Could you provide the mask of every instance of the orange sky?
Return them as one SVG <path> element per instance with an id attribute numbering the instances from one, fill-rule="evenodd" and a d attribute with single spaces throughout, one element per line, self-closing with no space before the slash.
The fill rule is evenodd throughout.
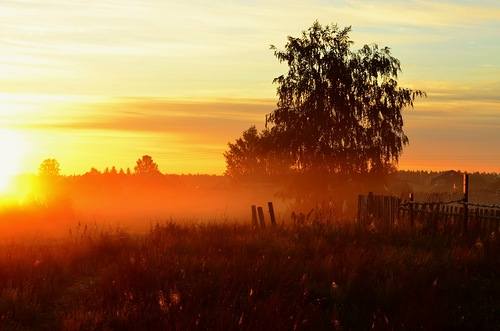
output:
<path id="1" fill-rule="evenodd" d="M 227 144 L 252 124 L 263 125 L 264 115 L 274 109 L 275 89 L 271 80 L 286 69 L 273 58 L 268 44 L 284 45 L 287 35 L 295 35 L 318 18 L 322 23 L 337 22 L 342 25 L 352 25 L 355 48 L 369 42 L 391 46 L 394 55 L 402 61 L 401 85 L 426 90 L 429 98 L 417 102 L 415 111 L 405 112 L 406 129 L 411 143 L 402 156 L 400 167 L 407 169 L 456 169 L 500 172 L 500 18 L 500 5 L 494 1 L 448 1 L 437 3 L 431 1 L 385 2 L 337 1 L 221 1 L 216 3 L 190 0 L 182 3 L 154 0 L 67 2 L 56 0 L 38 1 L 4 1 L 0 6 L 0 38 L 2 42 L 0 57 L 0 131 L 6 139 L 0 145 L 3 154 L 16 152 L 17 172 L 34 172 L 43 159 L 53 157 L 59 159 L 64 174 L 85 173 L 92 165 L 101 169 L 107 166 L 131 167 L 141 154 L 151 154 L 164 172 L 179 173 L 222 173 L 224 169 L 223 153 Z"/>

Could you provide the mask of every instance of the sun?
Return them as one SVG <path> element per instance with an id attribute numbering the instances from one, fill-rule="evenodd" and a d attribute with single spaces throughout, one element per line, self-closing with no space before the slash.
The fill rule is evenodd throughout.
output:
<path id="1" fill-rule="evenodd" d="M 26 147 L 25 141 L 20 133 L 10 130 L 0 129 L 0 193 L 6 192 L 8 190 L 14 176 L 20 173 L 20 169 L 23 157 L 25 153 Z"/>

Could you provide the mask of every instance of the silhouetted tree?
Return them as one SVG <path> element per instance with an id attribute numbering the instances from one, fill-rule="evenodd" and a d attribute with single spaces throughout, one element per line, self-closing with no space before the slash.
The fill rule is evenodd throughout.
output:
<path id="1" fill-rule="evenodd" d="M 101 174 L 99 170 L 93 167 L 84 175 L 95 177 L 99 176 Z"/>
<path id="2" fill-rule="evenodd" d="M 392 56 L 388 47 L 380 48 L 376 45 L 366 45 L 356 51 L 351 50 L 352 42 L 349 37 L 350 27 L 340 28 L 336 25 L 323 26 L 316 22 L 298 38 L 289 37 L 284 50 L 279 50 L 274 46 L 270 46 L 278 60 L 288 65 L 288 72 L 274 79 L 277 86 L 278 101 L 277 108 L 266 117 L 266 124 L 279 139 L 278 147 L 290 152 L 293 157 L 293 167 L 301 171 L 313 170 L 322 170 L 329 173 L 352 174 L 373 172 L 378 173 L 391 169 L 397 162 L 404 146 L 409 142 L 403 130 L 403 119 L 400 111 L 406 107 L 413 107 L 413 102 L 416 97 L 426 95 L 421 91 L 398 87 L 397 78 L 401 69 L 399 60 Z"/>
<path id="3" fill-rule="evenodd" d="M 242 137 L 237 139 L 234 143 L 228 143 L 229 150 L 223 154 L 226 159 L 227 166 L 226 170 L 226 174 L 230 176 L 237 177 L 249 175 L 256 175 L 262 168 L 261 160 L 264 154 L 262 148 L 261 138 L 255 126 L 251 126 L 250 128 L 243 132 Z"/>
<path id="4" fill-rule="evenodd" d="M 264 130 L 259 133 L 255 126 L 251 126 L 250 128 L 243 132 L 242 137 L 237 139 L 234 143 L 228 143 L 229 150 L 224 153 L 227 165 L 226 174 L 232 177 L 259 176 L 267 176 L 285 173 L 289 168 L 290 161 L 286 157 L 274 148 L 275 143 L 274 140 L 275 136 L 268 130 Z"/>
<path id="5" fill-rule="evenodd" d="M 100 171 L 94 167 L 92 167 L 89 172 L 91 174 L 100 174 Z"/>
<path id="6" fill-rule="evenodd" d="M 60 171 L 60 167 L 59 162 L 55 159 L 46 159 L 40 164 L 39 169 L 39 175 L 43 177 L 55 177 L 59 176 Z"/>
<path id="7" fill-rule="evenodd" d="M 136 161 L 136 165 L 134 168 L 135 174 L 140 175 L 155 175 L 160 174 L 160 172 L 158 168 L 158 165 L 153 161 L 152 157 L 148 155 L 144 155 L 144 156 Z"/>
<path id="8" fill-rule="evenodd" d="M 321 26 L 317 21 L 299 37 L 289 37 L 283 51 L 271 46 L 278 61 L 288 64 L 288 72 L 274 79 L 277 86 L 278 101 L 276 109 L 266 116 L 266 129 L 260 134 L 253 127 L 233 144 L 229 144 L 229 151 L 225 153 L 228 175 L 259 172 L 253 168 L 269 164 L 263 161 L 280 159 L 279 169 L 287 168 L 300 173 L 317 173 L 346 175 L 387 173 L 393 170 L 408 139 L 403 130 L 403 120 L 401 112 L 404 108 L 412 107 L 416 97 L 425 96 L 425 92 L 398 87 L 398 75 L 401 69 L 399 60 L 392 56 L 388 47 L 380 48 L 376 45 L 366 45 L 356 51 L 351 49 L 352 43 L 349 37 L 350 27 L 340 28 L 336 25 Z"/>

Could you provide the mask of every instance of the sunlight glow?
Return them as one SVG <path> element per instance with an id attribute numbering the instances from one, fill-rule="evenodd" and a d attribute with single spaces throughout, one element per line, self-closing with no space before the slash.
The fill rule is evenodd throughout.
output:
<path id="1" fill-rule="evenodd" d="M 3 129 L 0 129 L 0 156 L 2 160 L 0 163 L 0 192 L 4 193 L 7 191 L 13 189 L 10 187 L 12 179 L 15 175 L 19 174 L 22 163 L 22 160 L 26 152 L 27 148 L 26 142 L 21 134 L 17 132 Z"/>

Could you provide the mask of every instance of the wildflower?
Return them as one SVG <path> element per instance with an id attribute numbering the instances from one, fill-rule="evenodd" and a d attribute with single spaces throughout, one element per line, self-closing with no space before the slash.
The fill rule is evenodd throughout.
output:
<path id="1" fill-rule="evenodd" d="M 163 312 L 167 312 L 169 307 L 168 308 L 168 303 L 166 298 L 163 292 L 163 291 L 160 290 L 158 293 L 158 303 L 160 308 Z"/>
<path id="2" fill-rule="evenodd" d="M 496 235 L 495 231 L 492 231 L 489 236 L 489 238 L 491 241 L 495 241 L 496 237 Z"/>
<path id="3" fill-rule="evenodd" d="M 134 299 L 134 296 L 132 292 L 130 291 L 125 291 L 124 294 L 125 298 L 131 301 Z"/>
<path id="4" fill-rule="evenodd" d="M 475 243 L 474 246 L 476 249 L 481 250 L 482 250 L 482 249 L 484 246 L 480 238 L 478 238 Z"/>
<path id="5" fill-rule="evenodd" d="M 179 305 L 180 301 L 181 301 L 181 297 L 180 292 L 176 290 L 172 290 L 171 292 L 170 290 L 170 300 L 171 304 L 175 306 Z"/>

